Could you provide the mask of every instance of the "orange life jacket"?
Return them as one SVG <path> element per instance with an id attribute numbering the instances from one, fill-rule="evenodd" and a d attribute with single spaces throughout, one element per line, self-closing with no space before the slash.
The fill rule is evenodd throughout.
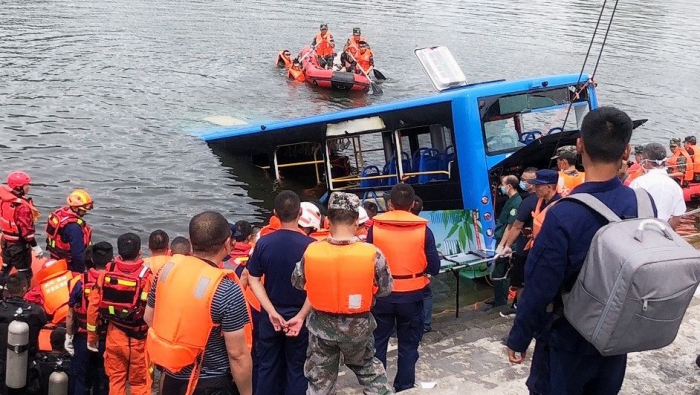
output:
<path id="1" fill-rule="evenodd" d="M 331 314 L 356 314 L 370 311 L 374 295 L 377 291 L 374 281 L 375 260 L 377 249 L 374 245 L 359 242 L 347 245 L 334 245 L 325 240 L 309 244 L 304 254 L 304 273 L 306 281 L 305 287 L 309 301 L 314 309 Z"/>
<path id="2" fill-rule="evenodd" d="M 575 175 L 569 174 L 563 171 L 560 171 L 557 186 L 557 192 L 563 197 L 568 196 L 573 189 L 577 186 L 585 182 L 585 172 L 577 172 Z"/>
<path id="3" fill-rule="evenodd" d="M 280 229 L 281 227 L 281 222 L 278 217 L 277 217 L 273 215 L 269 220 L 269 224 L 263 227 L 260 232 L 260 237 L 262 237 L 275 231 Z"/>
<path id="4" fill-rule="evenodd" d="M 671 157 L 667 159 L 667 164 L 669 168 L 671 173 L 675 173 L 679 171 L 677 165 L 678 161 L 678 157 L 683 156 L 686 158 L 686 167 L 684 175 L 681 180 L 687 182 L 694 180 L 694 165 L 692 159 L 685 149 L 679 148 Z"/>
<path id="5" fill-rule="evenodd" d="M 691 144 L 689 144 L 689 148 L 693 151 L 693 156 L 692 154 L 691 158 L 693 162 L 693 170 L 695 174 L 700 173 L 700 152 L 698 146 Z M 687 149 L 686 152 L 688 152 Z"/>
<path id="6" fill-rule="evenodd" d="M 276 60 L 276 64 L 279 68 L 280 64 L 280 60 L 284 63 L 284 67 L 289 68 L 291 68 L 292 64 L 292 62 L 291 58 L 289 59 L 288 59 L 283 55 L 284 51 L 280 51 Z"/>
<path id="7" fill-rule="evenodd" d="M 365 37 L 361 36 L 357 39 L 356 40 L 354 35 L 348 39 L 347 44 L 347 48 L 346 50 L 351 53 L 354 57 L 359 51 L 359 42 L 362 41 L 366 41 Z"/>
<path id="8" fill-rule="evenodd" d="M 354 56 L 359 66 L 360 66 L 366 73 L 369 68 L 371 64 L 370 61 L 373 55 L 371 50 L 367 49 L 364 53 L 364 54 L 359 51 Z"/>
<path id="9" fill-rule="evenodd" d="M 2 234 L 2 240 L 4 240 L 13 243 L 20 241 L 21 237 L 20 230 L 16 222 L 16 210 L 19 206 L 24 205 L 28 206 L 32 212 L 36 211 L 30 199 L 21 198 L 12 193 L 12 190 L 6 185 L 2 185 L 0 188 L 0 231 Z"/>
<path id="10" fill-rule="evenodd" d="M 288 78 L 292 80 L 300 82 L 304 82 L 306 79 L 305 75 L 303 71 L 304 70 L 297 70 L 293 68 L 290 67 L 288 70 Z"/>
<path id="11" fill-rule="evenodd" d="M 206 345 L 211 331 L 217 325 L 213 323 L 210 312 L 214 294 L 223 278 L 232 276 L 232 272 L 211 266 L 201 259 L 188 256 L 178 263 L 169 262 L 162 269 L 156 285 L 156 305 L 154 312 L 152 325 L 149 329 L 146 343 L 148 355 L 153 363 L 175 373 L 190 365 L 195 364 L 188 387 L 187 394 L 191 394 L 196 386 Z"/>
<path id="12" fill-rule="evenodd" d="M 534 241 L 538 234 L 541 228 L 545 218 L 548 210 L 553 204 L 549 204 L 543 210 L 542 207 L 544 203 L 544 198 L 539 198 L 534 212 L 532 212 L 533 224 L 531 237 L 526 244 L 524 250 L 528 250 L 532 248 Z"/>
<path id="13" fill-rule="evenodd" d="M 428 285 L 429 281 L 425 274 L 427 263 L 425 252 L 425 235 L 428 221 L 407 211 L 399 210 L 395 210 L 373 217 L 373 244 L 379 248 L 384 254 L 394 281 L 394 292 L 409 292 L 423 289 Z"/>
<path id="14" fill-rule="evenodd" d="M 39 282 L 39 288 L 43 302 L 43 308 L 47 315 L 51 317 L 51 323 L 58 324 L 64 322 L 69 309 L 68 305 L 71 293 L 76 283 L 80 280 L 80 276 L 73 273 L 67 269 L 67 262 L 64 260 L 57 261 L 49 261 L 37 274 Z"/>
<path id="15" fill-rule="evenodd" d="M 330 41 L 332 34 L 330 30 L 327 30 L 325 37 L 318 33 L 315 38 L 316 46 L 315 50 L 317 55 L 321 57 L 325 57 L 328 56 L 333 55 L 334 51 L 334 47 L 332 46 Z"/>
<path id="16" fill-rule="evenodd" d="M 38 350 L 42 352 L 51 352 L 52 350 L 51 342 L 50 340 L 51 334 L 54 328 L 52 327 L 45 327 L 40 329 L 39 333 L 38 342 Z"/>
<path id="17" fill-rule="evenodd" d="M 118 256 L 97 279 L 97 286 L 100 290 L 101 296 L 98 308 L 99 315 L 132 338 L 141 340 L 146 336 L 148 327 L 143 318 L 148 296 L 151 272 L 149 267 L 141 260 L 134 262 L 125 262 Z"/>
<path id="18" fill-rule="evenodd" d="M 330 233 L 329 229 L 321 229 L 312 233 L 308 235 L 318 241 L 320 241 L 325 240 L 328 236 L 329 238 Z"/>
<path id="19" fill-rule="evenodd" d="M 642 166 L 638 163 L 634 163 L 633 165 L 628 168 L 628 175 L 624 182 L 624 186 L 629 186 L 635 179 L 644 174 L 644 170 Z"/>
<path id="20" fill-rule="evenodd" d="M 162 267 L 162 266 L 173 259 L 173 257 L 169 255 L 159 255 L 155 256 L 144 258 L 144 263 L 149 267 L 152 274 L 157 274 Z"/>
<path id="21" fill-rule="evenodd" d="M 244 295 L 248 303 L 246 303 L 247 311 L 248 311 L 249 321 L 244 327 L 244 332 L 246 344 L 249 350 L 252 350 L 253 340 L 253 329 L 251 312 L 250 308 L 251 308 L 250 302 L 248 300 L 248 296 Z M 237 274 L 233 272 L 232 278 L 239 286 L 243 291 L 243 287 Z M 250 287 L 246 287 L 246 289 L 250 289 Z"/>
<path id="22" fill-rule="evenodd" d="M 242 290 L 244 294 L 245 299 L 252 308 L 258 312 L 262 311 L 261 310 L 261 305 L 250 286 L 244 287 L 240 284 L 240 279 L 236 270 L 240 266 L 246 267 L 245 266 L 247 263 L 247 256 L 244 262 L 236 261 L 244 258 L 240 257 L 238 258 L 232 258 L 227 261 L 221 262 L 219 266 L 221 269 L 233 271 L 235 273 Z M 264 274 L 261 278 L 261 281 L 264 285 Z"/>
<path id="23" fill-rule="evenodd" d="M 87 313 L 89 301 L 89 296 L 93 288 L 101 274 L 101 272 L 94 269 L 90 269 L 81 275 L 82 287 L 82 293 L 81 304 L 78 306 L 74 306 L 74 316 L 76 320 L 75 324 L 77 328 L 77 333 L 87 333 L 88 322 L 87 321 Z M 106 330 L 106 325 L 102 325 L 100 328 L 104 334 Z"/>
<path id="24" fill-rule="evenodd" d="M 81 227 L 83 234 L 83 240 L 86 246 L 90 245 L 92 231 L 90 227 L 73 211 L 68 206 L 64 206 L 49 215 L 46 231 L 47 239 L 47 249 L 53 259 L 65 259 L 71 262 L 70 243 L 63 241 L 61 234 L 64 227 L 69 224 L 76 223 Z"/>

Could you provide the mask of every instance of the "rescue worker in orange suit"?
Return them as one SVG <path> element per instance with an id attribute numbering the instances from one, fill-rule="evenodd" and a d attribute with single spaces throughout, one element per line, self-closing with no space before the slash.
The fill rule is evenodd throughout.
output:
<path id="1" fill-rule="evenodd" d="M 0 187 L 0 240 L 3 263 L 0 278 L 0 286 L 4 284 L 5 280 L 13 268 L 26 277 L 29 284 L 33 275 L 31 266 L 33 254 L 38 257 L 44 253 L 36 241 L 34 223 L 40 214 L 34 206 L 31 198 L 27 197 L 30 189 L 31 178 L 28 174 L 20 171 L 14 171 L 7 176 L 7 184 Z"/>
<path id="2" fill-rule="evenodd" d="M 642 144 L 634 146 L 635 163 L 628 167 L 626 176 L 623 180 L 624 185 L 628 186 L 637 178 L 645 173 L 644 168 L 640 165 L 643 159 L 642 154 L 644 147 Z"/>
<path id="3" fill-rule="evenodd" d="M 17 320 L 27 323 L 29 327 L 28 362 L 31 362 L 36 354 L 39 347 L 39 334 L 41 329 L 47 323 L 47 319 L 42 309 L 39 305 L 25 301 L 23 297 L 28 288 L 28 283 L 25 277 L 15 272 L 8 277 L 5 286 L 8 296 L 0 301 L 0 346 L 3 350 L 7 350 L 8 330 L 9 325 L 12 321 Z M 0 387 L 5 390 L 6 359 L 7 351 L 0 353 Z"/>
<path id="4" fill-rule="evenodd" d="M 292 65 L 291 53 L 290 51 L 285 49 L 285 50 L 279 52 L 277 56 L 276 62 L 276 66 L 279 68 L 290 68 Z"/>
<path id="5" fill-rule="evenodd" d="M 366 41 L 361 41 L 359 44 L 359 50 L 356 55 L 352 56 L 350 59 L 354 59 L 350 68 L 348 71 L 354 70 L 357 74 L 370 74 L 374 68 L 374 61 L 373 54 Z"/>
<path id="6" fill-rule="evenodd" d="M 292 66 L 288 69 L 288 78 L 295 81 L 299 82 L 303 82 L 306 80 L 305 77 L 301 62 L 300 63 L 298 59 L 294 59 Z"/>
<path id="7" fill-rule="evenodd" d="M 178 237 L 174 238 L 170 245 L 170 251 L 173 256 L 180 255 L 188 256 L 191 255 L 191 245 L 188 239 L 179 235 Z M 155 276 L 158 273 L 154 273 Z"/>
<path id="8" fill-rule="evenodd" d="M 669 147 L 672 153 L 672 157 L 669 157 L 666 163 L 668 167 L 669 176 L 673 178 L 683 186 L 694 180 L 694 172 L 692 159 L 685 149 L 680 146 L 680 138 L 672 138 L 670 140 Z"/>
<path id="9" fill-rule="evenodd" d="M 301 395 L 306 393 L 308 384 L 304 371 L 308 341 L 308 335 L 303 323 L 311 307 L 306 301 L 306 293 L 293 287 L 290 281 L 291 275 L 296 265 L 301 259 L 307 247 L 314 239 L 299 232 L 298 221 L 301 214 L 301 203 L 298 194 L 288 190 L 282 192 L 275 198 L 274 213 L 281 222 L 281 229 L 260 238 L 247 265 L 250 285 L 263 309 L 259 324 L 256 356 L 259 360 L 258 381 L 255 393 L 261 395 L 274 394 Z"/>
<path id="10" fill-rule="evenodd" d="M 700 150 L 696 145 L 696 136 L 689 136 L 684 139 L 684 148 L 689 155 L 693 162 L 694 180 L 696 182 L 700 182 Z"/>
<path id="11" fill-rule="evenodd" d="M 105 270 L 108 263 L 113 260 L 113 248 L 111 244 L 103 241 L 90 246 L 86 250 L 85 262 L 88 269 L 82 275 L 70 295 L 68 315 L 66 321 L 66 333 L 64 345 L 65 350 L 72 356 L 71 363 L 71 369 L 75 385 L 75 394 L 91 393 L 95 395 L 107 395 L 109 390 L 109 380 L 104 369 L 105 364 L 103 356 L 105 349 L 106 332 L 107 326 L 106 322 L 100 322 L 96 331 L 98 336 L 97 352 L 88 351 L 88 328 L 87 313 L 89 296 L 92 291 L 94 285 Z"/>
<path id="12" fill-rule="evenodd" d="M 362 242 L 355 236 L 356 224 L 359 219 L 360 199 L 355 194 L 335 192 L 329 197 L 328 214 L 330 222 L 330 236 L 326 239 L 309 245 L 301 261 L 297 264 L 292 276 L 292 283 L 298 290 L 307 290 L 307 299 L 313 308 L 306 321 L 309 334 L 309 345 L 304 371 L 309 380 L 308 394 L 327 394 L 334 393 L 341 353 L 344 358 L 344 362 L 356 375 L 366 394 L 389 394 L 393 392 L 388 383 L 384 366 L 374 355 L 374 341 L 373 332 L 377 325 L 370 311 L 375 297 L 387 296 L 391 293 L 393 281 L 384 256 L 377 247 Z"/>
<path id="13" fill-rule="evenodd" d="M 117 241 L 118 256 L 98 278 L 89 297 L 87 316 L 88 350 L 98 352 L 99 333 L 98 328 L 101 320 L 108 321 L 105 343 L 104 362 L 105 371 L 109 379 L 109 395 L 127 395 L 127 383 L 132 395 L 150 395 L 152 388 L 152 372 L 146 354 L 146 338 L 148 327 L 143 318 L 145 310 L 148 290 L 151 288 L 152 276 L 148 267 L 140 257 L 141 243 L 139 236 L 130 232 L 120 235 Z"/>
<path id="14" fill-rule="evenodd" d="M 150 235 L 148 245 L 151 255 L 150 257 L 144 258 L 144 262 L 149 266 L 151 273 L 156 274 L 164 264 L 172 259 L 169 247 L 170 240 L 168 234 L 162 230 L 155 230 Z"/>
<path id="15" fill-rule="evenodd" d="M 398 369 L 393 385 L 396 393 L 413 387 L 415 383 L 415 365 L 418 359 L 418 346 L 423 334 L 423 308 L 425 289 L 430 282 L 426 275 L 437 275 L 440 269 L 440 260 L 432 231 L 427 226 L 427 220 L 415 215 L 410 212 L 415 203 L 415 192 L 409 184 L 401 183 L 391 188 L 389 212 L 375 216 L 373 225 L 368 233 L 367 242 L 375 245 L 385 254 L 394 283 L 393 291 L 389 296 L 377 298 L 372 312 L 378 324 L 374 332 L 376 350 L 375 355 L 386 366 L 386 356 L 389 339 L 395 328 L 398 339 Z"/>
<path id="16" fill-rule="evenodd" d="M 251 374 L 252 360 L 245 341 L 245 327 L 249 322 L 248 310 L 243 293 L 230 272 L 219 269 L 218 265 L 231 251 L 231 234 L 228 222 L 219 212 L 202 212 L 191 219 L 189 226 L 189 237 L 192 244 L 193 256 L 183 258 L 180 262 L 167 263 L 155 277 L 149 295 L 145 318 L 150 327 L 147 340 L 149 356 L 154 363 L 164 369 L 160 393 L 165 395 L 204 394 L 252 394 Z"/>
<path id="17" fill-rule="evenodd" d="M 51 323 L 55 325 L 60 325 L 64 324 L 69 310 L 68 306 L 70 298 L 70 294 L 80 278 L 80 273 L 75 273 L 68 270 L 68 266 L 65 260 L 49 260 L 44 263 L 41 268 L 34 276 L 37 285 L 28 291 L 25 296 L 25 300 L 42 306 Z"/>
<path id="18" fill-rule="evenodd" d="M 556 159 L 559 172 L 559 176 L 557 186 L 557 192 L 563 197 L 567 196 L 575 187 L 585 182 L 585 173 L 577 171 L 576 166 L 577 156 L 576 147 L 572 145 L 558 147 L 555 156 L 551 159 Z"/>
<path id="19" fill-rule="evenodd" d="M 302 213 L 298 221 L 298 225 L 303 233 L 317 240 L 325 239 L 329 234 L 329 230 L 322 224 L 326 223 L 319 207 L 313 203 L 309 202 L 302 202 L 301 207 Z"/>
<path id="20" fill-rule="evenodd" d="M 85 190 L 74 190 L 67 198 L 67 205 L 55 211 L 49 215 L 46 231 L 47 241 L 47 249 L 50 253 L 52 259 L 66 259 L 69 269 L 74 272 L 81 273 L 85 272 L 85 266 L 83 261 L 85 248 L 90 244 L 92 231 L 83 218 L 87 212 L 93 209 L 93 199 Z"/>
<path id="21" fill-rule="evenodd" d="M 320 25 L 320 30 L 313 40 L 311 46 L 315 48 L 315 51 L 318 58 L 319 66 L 327 69 L 331 68 L 333 64 L 333 60 L 335 56 L 335 42 L 332 33 L 328 30 L 328 25 L 324 23 Z"/>
<path id="22" fill-rule="evenodd" d="M 351 37 L 347 41 L 343 49 L 341 56 L 341 65 L 346 68 L 350 66 L 352 62 L 349 58 L 348 53 L 354 57 L 359 51 L 359 42 L 366 41 L 365 37 L 361 35 L 361 29 L 358 27 L 353 28 Z"/>

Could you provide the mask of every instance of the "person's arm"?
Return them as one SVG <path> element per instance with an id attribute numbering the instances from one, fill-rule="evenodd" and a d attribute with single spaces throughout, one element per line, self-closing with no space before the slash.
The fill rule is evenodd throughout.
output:
<path id="1" fill-rule="evenodd" d="M 316 46 L 317 45 L 316 38 L 315 36 L 311 44 L 311 46 L 312 48 Z"/>
<path id="2" fill-rule="evenodd" d="M 683 156 L 679 156 L 676 161 L 677 172 L 669 173 L 670 178 L 671 177 L 680 177 L 682 180 L 685 174 L 687 162 L 685 157 Z"/>
<path id="3" fill-rule="evenodd" d="M 228 355 L 229 363 L 233 378 L 238 390 L 241 395 L 252 395 L 252 361 L 251 354 L 246 345 L 244 329 L 240 329 L 232 332 L 224 332 L 224 338 Z"/>
<path id="4" fill-rule="evenodd" d="M 374 68 L 374 60 L 373 55 L 374 54 L 370 55 L 369 64 L 369 66 L 367 70 L 365 71 L 369 74 Z"/>
<path id="5" fill-rule="evenodd" d="M 521 232 L 523 228 L 524 222 L 520 221 L 521 220 L 517 220 L 513 222 L 513 224 L 508 226 L 500 243 L 499 242 L 499 247 L 511 247 L 517 238 L 519 233 Z"/>
<path id="6" fill-rule="evenodd" d="M 286 322 L 284 326 L 285 334 L 289 337 L 293 337 L 298 335 L 302 328 L 304 324 L 305 320 L 311 312 L 312 307 L 308 298 L 307 297 L 300 311 L 296 315 Z"/>
<path id="7" fill-rule="evenodd" d="M 432 231 L 426 226 L 425 245 L 425 253 L 427 261 L 426 273 L 431 275 L 435 275 L 439 274 L 440 269 L 441 265 L 441 260 L 438 251 L 436 247 L 435 239 Z"/>
<path id="8" fill-rule="evenodd" d="M 20 204 L 17 208 L 15 214 L 15 220 L 17 224 L 19 230 L 19 234 L 21 238 L 25 240 L 32 248 L 38 245 L 35 239 L 35 228 L 33 216 L 31 209 L 25 204 Z"/>
<path id="9" fill-rule="evenodd" d="M 71 255 L 71 267 L 75 268 L 79 273 L 85 270 L 84 260 L 84 253 L 86 246 L 83 237 L 83 233 L 81 227 L 76 223 L 72 223 L 65 226 L 62 233 L 65 235 L 67 241 L 70 245 Z"/>
<path id="10" fill-rule="evenodd" d="M 153 321 L 155 304 L 156 288 L 158 279 L 158 275 L 156 274 L 150 288 L 148 296 L 147 304 L 146 308 L 144 312 L 144 320 L 149 327 L 153 327 Z"/>
<path id="11" fill-rule="evenodd" d="M 247 265 L 249 277 L 248 276 L 249 285 L 260 304 L 262 308 L 266 311 L 273 326 L 276 331 L 281 331 L 286 323 L 282 316 L 276 311 L 267 294 L 263 282 L 262 284 L 261 278 L 264 274 L 263 265 L 261 261 L 261 254 L 263 254 L 266 246 L 259 243 L 254 250 L 252 255 Z"/>
<path id="12" fill-rule="evenodd" d="M 220 323 L 224 338 L 228 356 L 229 365 L 236 385 L 241 395 L 252 395 L 252 364 L 251 353 L 247 346 L 245 338 L 245 327 L 249 322 L 248 308 L 241 287 L 229 278 L 225 278 L 220 284 L 212 300 L 211 312 L 213 323 Z"/>
<path id="13" fill-rule="evenodd" d="M 381 251 L 377 248 L 377 253 L 375 259 L 375 269 L 374 280 L 377 290 L 376 297 L 381 297 L 388 296 L 393 290 L 393 279 L 385 257 Z"/>
<path id="14" fill-rule="evenodd" d="M 82 280 L 78 280 L 70 294 L 68 306 L 69 308 L 66 319 L 66 332 L 67 336 L 74 336 L 74 329 L 75 321 L 74 314 L 75 314 L 74 310 L 77 306 L 82 305 L 82 299 L 83 287 Z"/>
<path id="15" fill-rule="evenodd" d="M 675 204 L 671 213 L 671 216 L 668 221 L 670 225 L 674 230 L 680 225 L 682 216 L 685 214 L 687 207 L 683 196 L 683 192 L 681 188 L 676 185 L 673 186 L 675 187 L 674 196 Z"/>
<path id="16" fill-rule="evenodd" d="M 101 284 L 100 280 L 104 277 L 101 276 L 98 282 L 93 288 L 88 297 L 87 322 L 87 346 L 90 351 L 97 352 L 98 350 L 98 342 L 99 340 L 97 332 L 99 324 L 99 313 L 98 309 L 101 298 L 101 289 L 97 284 Z"/>
<path id="17" fill-rule="evenodd" d="M 540 332 L 545 327 L 547 320 L 547 308 L 561 288 L 565 275 L 568 249 L 570 237 L 567 231 L 562 225 L 554 210 L 549 210 L 536 242 L 530 252 L 526 263 L 525 274 L 525 281 L 527 285 L 518 301 L 518 306 L 514 323 L 507 340 L 508 353 L 510 362 L 515 363 L 522 363 L 525 357 L 525 353 L 536 333 Z M 516 353 L 520 353 L 520 357 L 516 357 Z"/>

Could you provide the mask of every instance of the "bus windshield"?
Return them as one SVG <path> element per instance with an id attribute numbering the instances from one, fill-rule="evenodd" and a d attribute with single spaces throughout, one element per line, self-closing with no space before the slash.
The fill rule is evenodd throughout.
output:
<path id="1" fill-rule="evenodd" d="M 578 130 L 582 119 L 589 110 L 587 89 L 583 89 L 576 98 L 581 87 L 571 86 L 522 93 L 484 97 L 478 99 L 481 104 L 480 112 L 483 134 L 487 153 L 491 155 L 512 152 L 545 135 L 562 131 L 562 127 L 569 105 L 572 107 L 566 123 L 566 130 Z"/>

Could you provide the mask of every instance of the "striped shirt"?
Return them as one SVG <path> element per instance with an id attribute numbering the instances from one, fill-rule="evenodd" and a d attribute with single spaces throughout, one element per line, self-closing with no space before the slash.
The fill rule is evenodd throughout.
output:
<path id="1" fill-rule="evenodd" d="M 249 321 L 245 298 L 240 288 L 231 278 L 224 278 L 215 292 L 212 302 L 211 311 L 211 317 L 214 324 L 221 324 L 212 329 L 205 348 L 203 363 L 200 375 L 201 379 L 221 377 L 229 375 L 230 367 L 225 341 L 222 332 L 232 332 L 242 329 Z M 177 373 L 173 373 L 166 371 L 166 375 L 178 379 L 189 380 L 192 370 L 192 365 Z M 148 307 L 155 308 L 155 292 L 159 276 L 155 276 L 148 298 Z"/>

